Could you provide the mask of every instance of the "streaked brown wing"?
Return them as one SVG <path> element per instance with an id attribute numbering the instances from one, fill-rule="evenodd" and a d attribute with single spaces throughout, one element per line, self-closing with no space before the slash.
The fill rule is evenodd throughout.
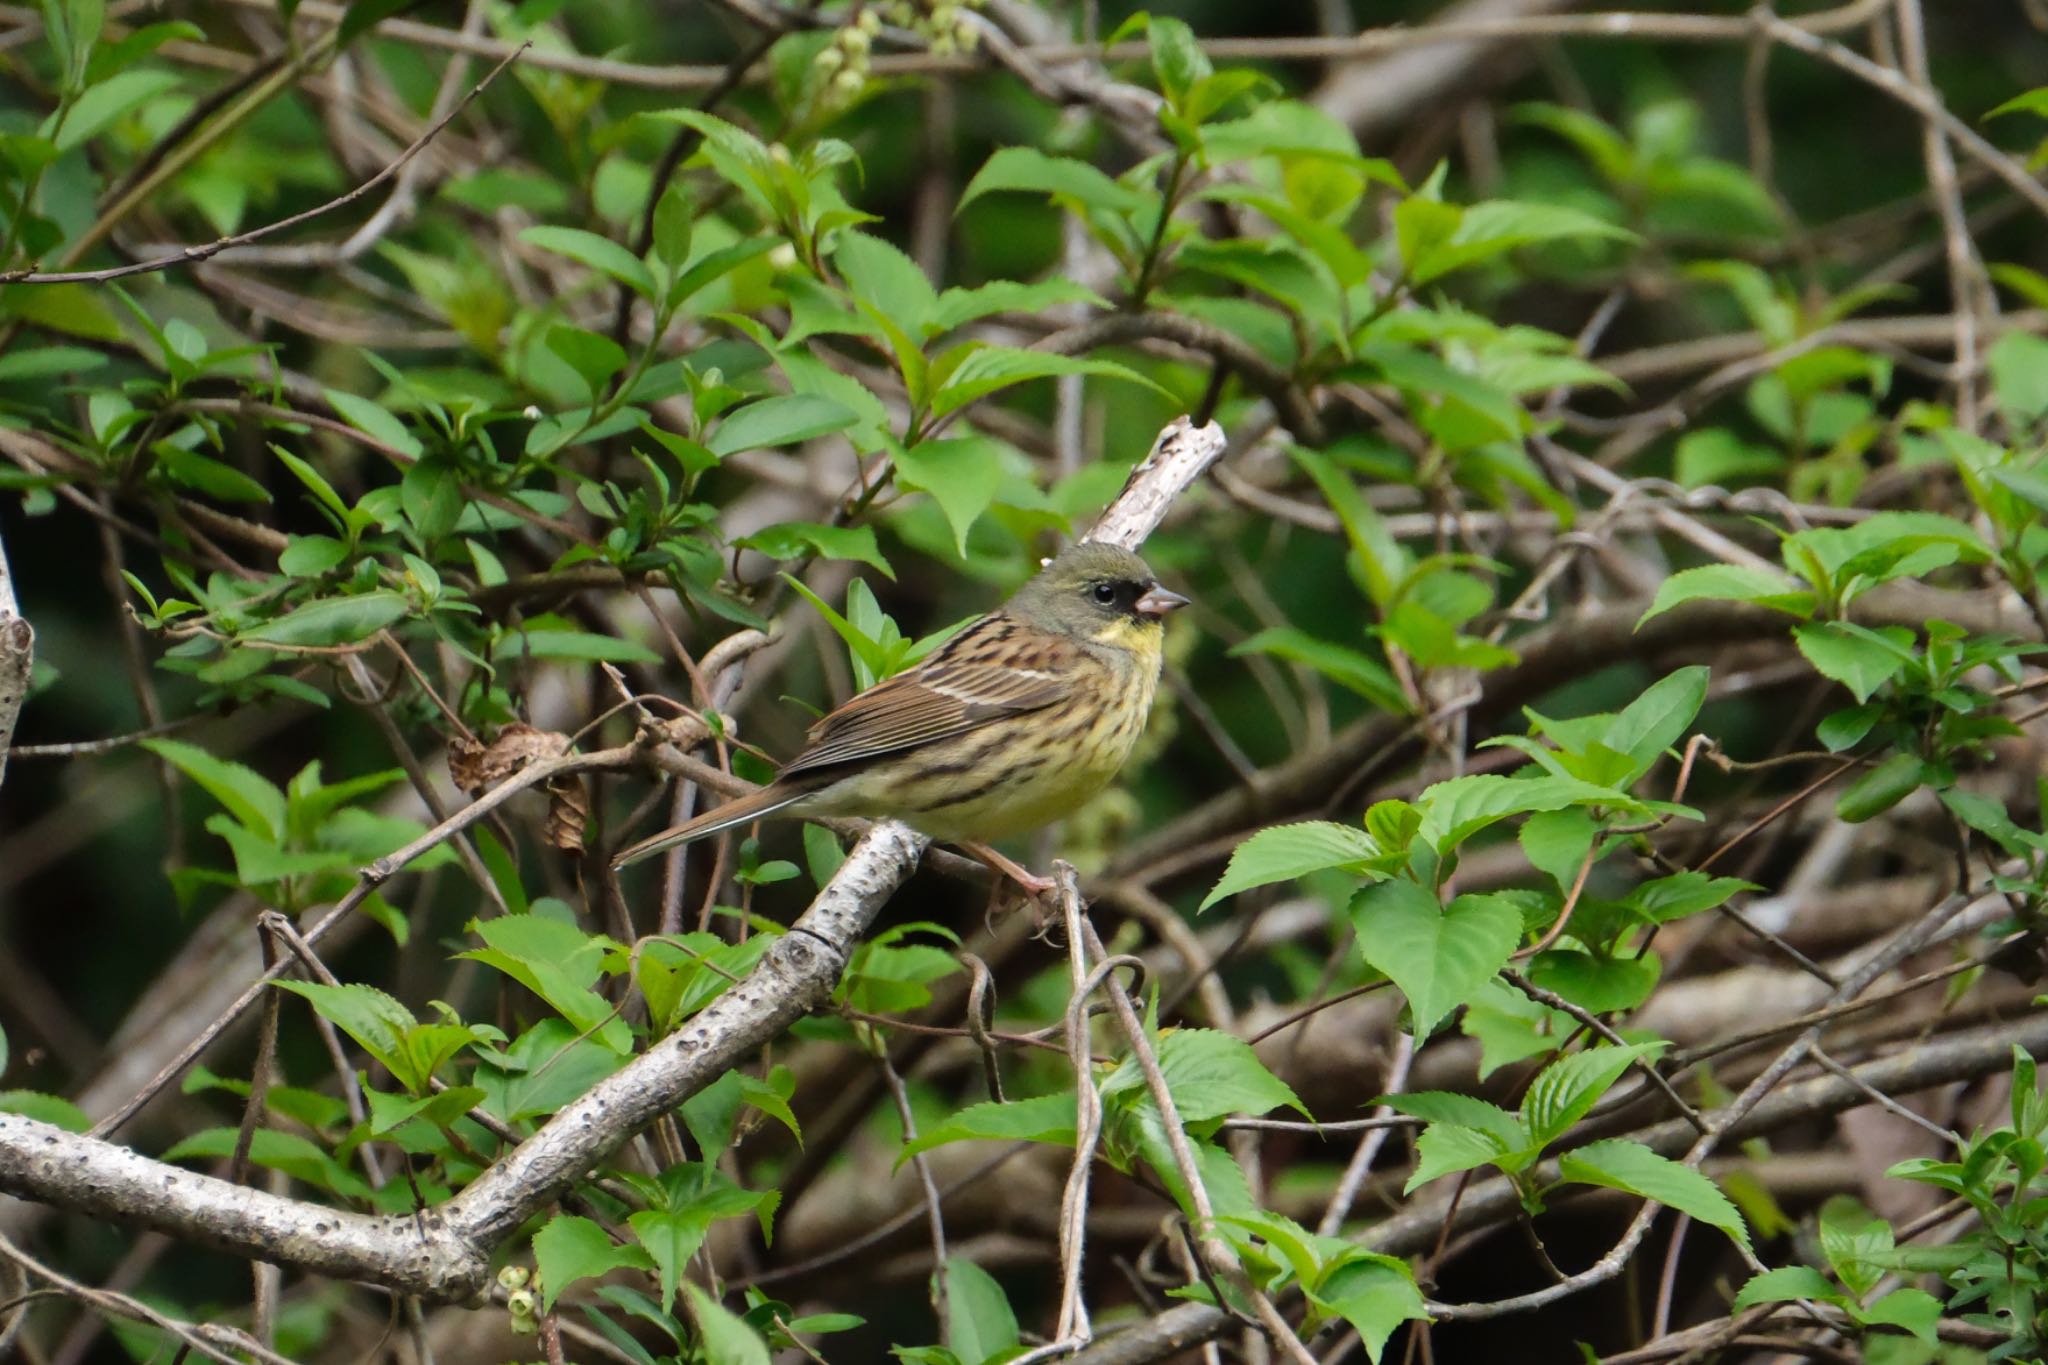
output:
<path id="1" fill-rule="evenodd" d="M 889 678 L 853 698 L 812 726 L 807 747 L 781 771 L 782 779 L 827 767 L 857 762 L 954 737 L 1002 717 L 1049 706 L 1069 695 L 1072 661 L 1059 657 L 1074 651 L 1067 642 L 1028 630 L 1009 618 L 997 614 L 972 624 L 917 669 Z"/>

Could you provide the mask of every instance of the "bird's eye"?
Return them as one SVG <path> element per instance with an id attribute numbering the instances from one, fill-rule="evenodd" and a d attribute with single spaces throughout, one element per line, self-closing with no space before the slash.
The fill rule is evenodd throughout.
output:
<path id="1" fill-rule="evenodd" d="M 1095 601 L 1103 605 L 1113 605 L 1116 599 L 1116 591 L 1114 585 L 1104 582 L 1093 585 L 1092 594 Z"/>

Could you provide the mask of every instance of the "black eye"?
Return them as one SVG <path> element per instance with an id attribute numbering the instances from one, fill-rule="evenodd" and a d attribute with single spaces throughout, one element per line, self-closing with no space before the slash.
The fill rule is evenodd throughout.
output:
<path id="1" fill-rule="evenodd" d="M 1102 582 L 1094 585 L 1092 591 L 1092 596 L 1096 602 L 1105 606 L 1114 604 L 1117 596 L 1115 587 L 1112 583 Z"/>

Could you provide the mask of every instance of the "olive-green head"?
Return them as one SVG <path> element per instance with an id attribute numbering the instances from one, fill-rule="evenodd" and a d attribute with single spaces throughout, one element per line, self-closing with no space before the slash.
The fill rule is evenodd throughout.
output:
<path id="1" fill-rule="evenodd" d="M 1162 587 L 1144 561 L 1132 551 L 1101 542 L 1082 542 L 1062 552 L 1013 595 L 1005 610 L 1026 623 L 1072 636 L 1108 642 L 1122 642 L 1135 630 L 1155 638 L 1165 616 L 1189 600 Z"/>

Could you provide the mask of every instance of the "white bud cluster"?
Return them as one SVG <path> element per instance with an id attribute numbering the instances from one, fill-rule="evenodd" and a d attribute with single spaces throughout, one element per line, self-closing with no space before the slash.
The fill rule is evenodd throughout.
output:
<path id="1" fill-rule="evenodd" d="M 864 8 L 853 20 L 837 30 L 830 45 L 821 50 L 813 60 L 816 69 L 824 79 L 824 98 L 835 103 L 849 102 L 863 90 L 868 79 L 873 38 L 881 29 L 881 18 L 873 8 Z"/>

